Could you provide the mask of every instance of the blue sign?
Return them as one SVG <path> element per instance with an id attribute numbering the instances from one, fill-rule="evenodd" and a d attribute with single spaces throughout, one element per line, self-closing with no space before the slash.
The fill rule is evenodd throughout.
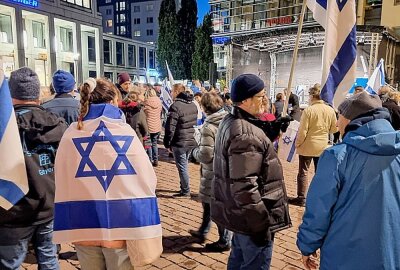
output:
<path id="1" fill-rule="evenodd" d="M 34 7 L 38 7 L 38 1 L 36 0 L 9 0 L 12 2 L 19 3 L 27 6 Z"/>
<path id="2" fill-rule="evenodd" d="M 212 37 L 212 43 L 215 45 L 223 45 L 231 41 L 231 38 L 229 37 Z"/>
<path id="3" fill-rule="evenodd" d="M 368 82 L 368 78 L 356 78 L 356 81 L 352 87 L 349 91 L 350 94 L 354 93 L 355 87 L 359 86 L 363 86 L 361 87 L 366 88 Z"/>

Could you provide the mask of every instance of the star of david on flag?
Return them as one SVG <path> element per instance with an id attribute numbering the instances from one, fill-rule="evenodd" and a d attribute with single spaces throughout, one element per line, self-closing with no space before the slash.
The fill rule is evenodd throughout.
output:
<path id="1" fill-rule="evenodd" d="M 283 143 L 288 145 L 292 142 L 293 142 L 289 136 L 285 136 L 282 140 L 283 140 Z"/>
<path id="2" fill-rule="evenodd" d="M 76 173 L 76 178 L 92 177 L 96 177 L 106 192 L 115 175 L 134 175 L 136 173 L 132 165 L 129 161 L 126 154 L 133 140 L 133 136 L 128 136 L 112 135 L 102 120 L 98 127 L 93 133 L 91 137 L 86 137 L 74 138 L 72 139 L 75 146 L 82 158 Z M 107 170 L 97 168 L 91 159 L 90 155 L 94 147 L 97 142 L 109 142 L 117 154 L 117 156 L 111 168 Z M 119 142 L 123 142 L 122 146 L 120 146 Z M 87 144 L 86 148 L 83 147 Z M 90 170 L 85 170 L 87 168 Z"/>

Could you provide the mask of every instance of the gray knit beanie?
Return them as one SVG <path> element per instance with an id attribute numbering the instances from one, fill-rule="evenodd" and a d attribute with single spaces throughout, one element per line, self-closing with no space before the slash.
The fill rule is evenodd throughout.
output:
<path id="1" fill-rule="evenodd" d="M 339 114 L 343 115 L 347 119 L 352 120 L 360 115 L 365 113 L 371 110 L 382 107 L 382 103 L 378 95 L 371 95 L 365 91 L 358 94 L 356 94 L 344 101 L 339 105 L 338 110 Z"/>
<path id="2" fill-rule="evenodd" d="M 28 100 L 26 101 L 38 100 L 40 95 L 40 82 L 36 72 L 31 69 L 27 67 L 23 67 L 19 69 L 12 72 L 11 73 L 9 81 L 9 85 L 11 96 L 12 98 L 20 100 Z"/>

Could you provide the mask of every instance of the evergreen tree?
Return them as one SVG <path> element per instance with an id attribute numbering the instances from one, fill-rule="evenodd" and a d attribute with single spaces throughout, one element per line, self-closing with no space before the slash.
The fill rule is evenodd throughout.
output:
<path id="1" fill-rule="evenodd" d="M 186 0 L 181 2 L 181 8 L 178 12 L 178 23 L 179 25 L 181 60 L 183 63 L 183 68 L 182 72 L 183 78 L 188 79 L 192 78 L 191 70 L 192 64 L 192 59 L 194 51 L 195 43 L 195 34 L 197 19 L 197 5 L 196 0 Z"/>
<path id="2" fill-rule="evenodd" d="M 175 0 L 163 0 L 160 7 L 159 20 L 159 33 L 157 45 L 158 70 L 162 78 L 164 78 L 167 76 L 166 64 L 165 61 L 167 61 L 171 71 L 175 79 L 182 79 L 183 74 L 183 63 L 181 59 L 180 47 L 179 38 L 179 28 L 177 18 Z"/>
<path id="3" fill-rule="evenodd" d="M 200 81 L 205 81 L 209 79 L 209 63 L 213 63 L 213 51 L 211 33 L 212 35 L 212 24 L 211 17 L 208 13 L 204 18 L 202 24 L 196 29 L 195 38 L 195 51 L 193 55 L 192 70 L 192 78 L 202 80 Z"/>

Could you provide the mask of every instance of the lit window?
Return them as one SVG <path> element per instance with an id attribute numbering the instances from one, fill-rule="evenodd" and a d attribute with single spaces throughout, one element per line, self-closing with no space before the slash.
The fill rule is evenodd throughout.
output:
<path id="1" fill-rule="evenodd" d="M 34 21 L 32 21 L 33 35 L 33 44 L 35 48 L 44 48 L 46 47 L 45 43 L 44 30 L 44 24 L 40 22 Z"/>
<path id="2" fill-rule="evenodd" d="M 121 11 L 124 11 L 125 9 L 125 2 L 123 1 L 116 3 L 119 4 L 119 9 L 117 10 Z"/>
<path id="3" fill-rule="evenodd" d="M 153 17 L 147 17 L 147 23 L 153 23 Z"/>
<path id="4" fill-rule="evenodd" d="M 124 14 L 119 14 L 119 23 L 124 23 L 126 20 L 126 18 Z"/>
<path id="5" fill-rule="evenodd" d="M 134 36 L 139 37 L 141 36 L 141 32 L 139 31 L 134 31 Z"/>
<path id="6" fill-rule="evenodd" d="M 11 43 L 13 42 L 12 31 L 11 16 L 0 14 L 0 42 L 3 43 Z"/>
<path id="7" fill-rule="evenodd" d="M 125 35 L 126 33 L 126 28 L 127 27 L 123 26 L 118 27 L 120 28 L 120 35 Z"/>
<path id="8" fill-rule="evenodd" d="M 87 8 L 91 8 L 91 0 L 62 0 L 62 1 L 74 4 L 80 6 Z"/>
<path id="9" fill-rule="evenodd" d="M 151 29 L 149 29 L 145 32 L 147 32 L 147 36 L 153 36 L 153 30 Z"/>
<path id="10" fill-rule="evenodd" d="M 146 6 L 146 10 L 148 11 L 152 11 L 154 9 L 154 5 L 153 4 L 149 4 Z"/>
<path id="11" fill-rule="evenodd" d="M 73 34 L 72 29 L 64 28 L 65 27 L 60 27 L 60 36 L 61 50 L 64 52 L 72 52 L 73 50 Z"/>
<path id="12" fill-rule="evenodd" d="M 113 25 L 113 21 L 111 20 L 107 20 L 106 23 L 107 27 L 112 27 Z"/>
<path id="13" fill-rule="evenodd" d="M 135 13 L 140 12 L 140 6 L 134 6 L 134 11 Z"/>
<path id="14" fill-rule="evenodd" d="M 111 3 L 111 0 L 105 0 L 105 2 L 106 4 Z"/>

